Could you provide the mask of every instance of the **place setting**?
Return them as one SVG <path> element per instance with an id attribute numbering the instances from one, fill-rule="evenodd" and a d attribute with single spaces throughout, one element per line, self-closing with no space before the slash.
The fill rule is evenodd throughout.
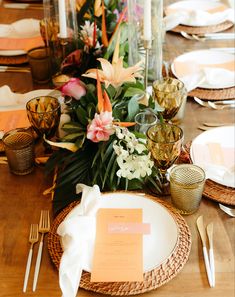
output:
<path id="1" fill-rule="evenodd" d="M 199 50 L 185 53 L 175 58 L 171 65 L 172 74 L 184 82 L 189 93 L 189 96 L 198 98 L 202 100 L 209 100 L 215 103 L 217 100 L 234 99 L 235 92 L 234 81 L 234 55 L 226 52 L 214 49 L 207 49 L 203 50 Z M 222 79 L 218 80 L 218 75 Z"/>
<path id="2" fill-rule="evenodd" d="M 20 0 L 5 9 L 28 9 L 35 4 L 40 20 L 27 18 L 0 26 L 0 72 L 19 72 L 22 77 L 22 91 L 14 92 L 17 81 L 9 76 L 0 87 L 0 150 L 1 182 L 4 198 L 9 196 L 7 203 L 3 203 L 3 225 L 4 286 L 14 268 L 18 277 L 10 280 L 9 295 L 45 295 L 70 297 L 102 294 L 120 296 L 157 294 L 161 297 L 171 292 L 182 296 L 186 289 L 192 297 L 196 289 L 201 296 L 205 291 L 208 297 L 221 291 L 225 283 L 229 284 L 234 272 L 231 263 L 233 240 L 229 234 L 233 218 L 235 178 L 234 158 L 235 128 L 222 120 L 229 122 L 234 102 L 234 55 L 226 51 L 193 47 L 189 53 L 183 47 L 178 50 L 184 54 L 168 59 L 173 63 L 163 71 L 163 53 L 164 44 L 172 34 L 164 40 L 163 1 L 146 0 L 142 1 L 62 1 L 57 3 Z M 222 3 L 187 0 L 173 3 L 165 8 L 165 20 L 175 24 L 166 31 L 184 32 L 210 38 L 204 34 L 222 31 L 233 26 L 230 8 Z M 19 233 L 25 242 L 17 241 L 17 254 L 13 240 L 4 235 L 11 229 L 13 237 Z M 215 127 L 211 113 L 215 110 L 221 114 L 221 127 Z M 196 127 L 201 121 L 208 130 L 201 133 Z M 27 93 L 27 78 L 30 73 L 32 90 Z M 10 252 L 14 257 L 10 264 L 4 265 Z M 17 57 L 26 59 L 23 71 Z M 17 58 L 11 63 L 4 65 L 4 59 Z M 20 226 L 14 223 L 12 217 L 20 221 Z M 200 111 L 208 112 L 207 119 Z M 187 97 L 195 97 L 195 103 Z M 230 293 L 232 288 L 223 289 Z M 44 16 L 40 13 L 42 5 Z"/>
<path id="3" fill-rule="evenodd" d="M 198 41 L 202 40 L 202 38 L 207 39 L 233 39 L 232 32 L 231 34 L 227 33 L 209 34 L 224 31 L 230 28 L 234 25 L 234 18 L 233 9 L 221 2 L 217 1 L 189 1 L 179 1 L 169 5 L 164 9 L 165 15 L 164 19 L 166 30 L 171 30 L 172 32 L 181 33 L 182 36 L 188 39 L 192 39 Z"/>
<path id="4" fill-rule="evenodd" d="M 234 48 L 223 48 L 217 47 L 209 48 L 205 46 L 205 49 L 190 51 L 184 53 L 172 59 L 170 67 L 171 74 L 184 82 L 187 90 L 190 97 L 196 97 L 200 100 L 208 100 L 213 101 L 229 99 L 234 99 L 235 95 L 234 82 Z M 212 1 L 208 2 L 202 1 L 180 1 L 169 5 L 164 8 L 165 15 L 164 22 L 166 31 L 170 31 L 179 33 L 185 38 L 191 40 L 204 42 L 207 40 L 234 40 L 234 33 L 222 32 L 234 25 L 234 16 L 232 8 L 219 1 Z M 220 80 L 216 79 L 220 76 Z"/>
<path id="5" fill-rule="evenodd" d="M 148 195 L 135 192 L 100 193 L 98 186 L 90 188 L 84 185 L 77 185 L 77 191 L 83 189 L 81 202 L 74 202 L 63 210 L 59 214 L 54 221 L 48 236 L 48 247 L 51 258 L 54 264 L 60 271 L 60 284 L 65 293 L 78 288 L 78 281 L 80 280 L 79 287 L 96 292 L 115 295 L 130 295 L 143 293 L 154 289 L 164 284 L 177 275 L 183 265 L 187 260 L 190 251 L 191 241 L 190 232 L 184 220 L 173 208 L 159 200 Z M 143 234 L 143 276 L 135 278 L 131 267 L 126 267 L 128 275 L 120 271 L 119 277 L 116 273 L 123 266 L 122 262 L 126 256 L 124 250 L 119 263 L 113 264 L 112 268 L 108 263 L 114 260 L 117 255 L 113 254 L 110 245 L 108 248 L 110 255 L 107 259 L 97 259 L 98 263 L 102 262 L 103 277 L 100 275 L 97 280 L 91 280 L 93 277 L 93 269 L 91 272 L 92 254 L 93 249 L 99 249 L 96 245 L 100 234 L 95 234 L 94 224 L 95 207 L 111 215 L 109 219 L 112 222 L 112 214 L 119 213 L 127 209 L 131 212 L 143 210 L 143 222 L 151 225 L 151 234 Z M 87 225 L 89 232 L 85 234 L 81 231 L 72 234 L 73 224 L 77 219 L 82 221 L 84 216 L 87 216 L 87 222 L 82 223 Z M 77 266 L 74 271 L 74 277 L 69 276 L 72 275 L 67 263 L 71 260 L 68 252 L 77 251 Z M 70 244 L 66 242 L 66 232 L 69 232 L 74 239 L 74 244 Z M 81 254 L 81 247 L 86 246 L 86 254 Z M 133 258 L 134 263 L 139 260 L 134 252 Z M 164 239 L 165 232 L 172 235 Z M 127 231 L 128 237 L 132 236 L 131 231 Z M 95 192 L 95 201 L 91 195 Z M 164 228 L 159 228 L 164 221 Z M 105 269 L 107 269 L 108 275 L 105 276 Z M 80 213 L 80 217 L 76 217 L 76 213 Z M 127 221 L 132 222 L 131 216 Z M 64 281 L 69 277 L 70 282 Z M 140 248 L 135 245 L 135 250 Z M 81 228 L 86 228 L 83 224 Z M 96 233 L 101 231 L 96 229 Z M 63 252 L 67 254 L 62 256 Z M 121 240 L 125 240 L 125 236 Z M 164 249 L 160 248 L 164 245 Z M 170 275 L 168 271 L 172 271 Z M 113 244 L 115 247 L 115 240 Z M 76 226 L 80 229 L 79 225 Z"/>
<path id="6" fill-rule="evenodd" d="M 39 20 L 31 18 L 27 18 L 16 21 L 10 24 L 0 24 L 0 65 L 18 65 L 23 64 L 28 62 L 27 53 L 30 49 L 44 45 L 40 32 L 40 27 Z M 6 72 L 8 68 L 5 68 Z M 17 69 L 14 70 L 17 71 Z"/>

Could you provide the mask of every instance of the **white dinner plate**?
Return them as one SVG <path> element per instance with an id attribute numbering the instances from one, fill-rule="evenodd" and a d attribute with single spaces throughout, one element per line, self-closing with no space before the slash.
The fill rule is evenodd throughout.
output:
<path id="1" fill-rule="evenodd" d="M 205 171 L 207 178 L 222 185 L 235 188 L 235 126 L 228 126 L 224 127 L 219 127 L 211 129 L 202 133 L 193 140 L 190 150 L 190 155 L 193 163 L 203 168 Z"/>
<path id="2" fill-rule="evenodd" d="M 0 50 L 0 56 L 18 56 L 27 54 L 28 53 L 24 50 Z"/>
<path id="3" fill-rule="evenodd" d="M 182 1 L 176 2 L 170 5 L 165 8 L 165 14 L 168 15 L 178 12 L 189 11 L 199 11 L 211 13 L 222 12 L 229 8 L 227 6 L 220 2 L 216 1 L 194 0 L 189 0 L 187 1 Z M 194 20 L 186 21 L 186 20 L 181 22 L 182 25 L 191 26 L 205 26 L 205 24 L 200 23 L 200 18 L 195 18 Z M 217 18 L 209 25 L 216 25 L 224 22 L 224 19 Z"/>
<path id="4" fill-rule="evenodd" d="M 100 208 L 127 208 L 134 209 L 139 208 L 143 209 L 143 223 L 150 223 L 150 234 L 143 235 L 143 254 L 144 270 L 145 272 L 153 270 L 167 260 L 176 247 L 178 240 L 178 235 L 179 233 L 178 226 L 169 210 L 159 203 L 145 197 L 141 194 L 118 192 L 114 192 L 108 193 L 101 194 L 102 198 L 100 201 Z M 87 266 L 85 270 L 91 273 L 91 267 Z"/>
<path id="5" fill-rule="evenodd" d="M 211 77 L 211 84 L 206 81 L 199 83 L 198 87 L 209 89 L 217 89 L 233 87 L 235 84 L 234 75 L 235 77 L 234 66 L 235 68 L 234 56 L 233 54 L 217 50 L 198 50 L 196 51 L 192 51 L 181 55 L 175 58 L 171 66 L 172 73 L 178 78 L 180 79 L 185 76 L 189 75 L 193 75 L 200 71 L 200 70 L 207 69 L 215 71 L 215 73 L 222 73 L 226 72 L 226 76 L 222 75 L 224 77 L 219 77 L 215 74 L 213 80 Z"/>

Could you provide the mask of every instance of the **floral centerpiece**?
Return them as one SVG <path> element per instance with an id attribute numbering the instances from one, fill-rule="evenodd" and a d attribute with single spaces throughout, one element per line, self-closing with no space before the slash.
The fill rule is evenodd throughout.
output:
<path id="1" fill-rule="evenodd" d="M 88 185 L 98 184 L 101 190 L 113 190 L 122 189 L 127 190 L 142 189 L 146 184 L 150 184 L 160 191 L 160 181 L 158 175 L 158 171 L 150 157 L 150 154 L 146 146 L 146 136 L 136 132 L 134 128 L 134 119 L 136 114 L 142 110 L 149 108 L 153 112 L 157 112 L 154 102 L 151 95 L 147 103 L 142 101 L 146 94 L 142 78 L 142 61 L 129 68 L 126 63 L 128 50 L 126 30 L 123 13 L 119 14 L 116 26 L 113 26 L 113 31 L 108 42 L 104 15 L 104 2 L 95 0 L 94 5 L 100 6 L 102 33 L 100 37 L 101 43 L 96 39 L 99 34 L 97 16 L 91 24 L 91 18 L 81 25 L 81 35 L 82 53 L 92 57 L 89 61 L 93 60 L 95 53 L 96 63 L 87 63 L 97 67 L 86 70 L 83 74 L 76 72 L 72 74 L 78 74 L 79 78 L 73 77 L 60 88 L 64 98 L 63 111 L 67 118 L 67 122 L 63 124 L 62 128 L 65 133 L 58 143 L 47 142 L 61 148 L 54 152 L 47 164 L 47 170 L 57 169 L 56 193 L 54 201 L 55 212 L 76 198 L 71 195 L 77 183 L 84 183 Z M 113 3 L 113 10 L 119 1 L 106 1 L 105 3 Z M 63 63 L 62 67 L 69 64 L 71 56 Z M 111 13 L 109 17 L 113 20 L 115 14 Z M 85 5 L 90 1 L 85 1 Z M 98 50 L 102 49 L 102 53 Z"/>

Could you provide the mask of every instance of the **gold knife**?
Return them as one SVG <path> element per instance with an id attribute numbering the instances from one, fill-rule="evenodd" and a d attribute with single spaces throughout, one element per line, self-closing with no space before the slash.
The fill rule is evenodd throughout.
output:
<path id="1" fill-rule="evenodd" d="M 213 287 L 212 281 L 211 272 L 208 255 L 206 244 L 206 233 L 203 221 L 203 216 L 199 216 L 197 220 L 197 227 L 201 238 L 203 249 L 204 262 L 205 264 L 207 275 L 208 280 L 210 287 Z"/>
<path id="2" fill-rule="evenodd" d="M 43 5 L 41 4 L 37 4 L 21 3 L 4 3 L 3 6 L 4 8 L 13 9 L 41 9 L 41 10 L 43 9 Z"/>

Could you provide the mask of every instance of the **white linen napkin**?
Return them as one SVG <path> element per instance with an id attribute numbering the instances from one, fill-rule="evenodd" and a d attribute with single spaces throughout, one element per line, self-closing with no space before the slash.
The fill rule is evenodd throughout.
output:
<path id="1" fill-rule="evenodd" d="M 22 19 L 15 22 L 11 24 L 0 24 L 0 37 L 15 38 L 29 38 L 33 37 L 40 36 L 40 21 L 36 19 L 29 18 L 27 19 Z"/>
<path id="2" fill-rule="evenodd" d="M 22 94 L 13 92 L 9 86 L 5 85 L 1 87 L 0 88 L 0 111 L 5 106 L 4 110 L 6 110 L 6 106 L 9 110 L 20 108 L 20 109 L 25 108 L 25 104 L 31 99 L 40 96 L 44 96 L 49 95 L 57 97 L 61 95 L 60 91 L 56 90 L 46 89 L 41 89 L 35 90 Z"/>
<path id="3" fill-rule="evenodd" d="M 211 88 L 218 87 L 218 85 L 229 86 L 234 85 L 235 74 L 234 71 L 231 71 L 226 69 L 218 68 L 207 67 L 199 69 L 194 73 L 193 73 L 180 77 L 179 79 L 184 82 L 186 88 L 188 92 L 196 88 L 206 84 L 207 86 Z"/>
<path id="4" fill-rule="evenodd" d="M 192 26 L 204 26 L 215 25 L 221 23 L 228 20 L 234 23 L 235 22 L 233 9 L 229 8 L 221 12 L 214 13 L 210 13 L 202 10 L 180 10 L 168 15 L 164 17 L 165 30 L 167 31 L 172 29 L 179 25 L 180 24 L 187 23 L 187 25 Z"/>
<path id="5" fill-rule="evenodd" d="M 0 88 L 0 107 L 4 106 L 20 104 L 20 101 L 23 99 L 24 95 L 22 94 L 17 94 L 13 92 L 12 91 L 9 86 L 5 85 L 1 87 Z"/>
<path id="6" fill-rule="evenodd" d="M 224 166 L 220 165 L 216 165 L 207 163 L 202 166 L 205 171 L 206 175 L 206 178 L 211 179 L 216 182 L 221 183 L 229 187 L 231 187 L 235 188 L 235 166 L 231 167 L 232 168 L 227 168 Z"/>
<path id="7" fill-rule="evenodd" d="M 63 222 L 58 226 L 57 232 L 61 237 L 61 242 L 64 252 L 61 259 L 59 271 L 59 282 L 62 293 L 62 297 L 74 297 L 76 296 L 83 270 L 90 271 L 95 239 L 96 229 L 96 213 L 98 209 L 101 195 L 98 185 L 91 187 L 79 183 L 76 187 L 76 192 L 78 193 L 82 192 L 82 196 L 80 204 L 75 207 L 67 216 Z"/>

